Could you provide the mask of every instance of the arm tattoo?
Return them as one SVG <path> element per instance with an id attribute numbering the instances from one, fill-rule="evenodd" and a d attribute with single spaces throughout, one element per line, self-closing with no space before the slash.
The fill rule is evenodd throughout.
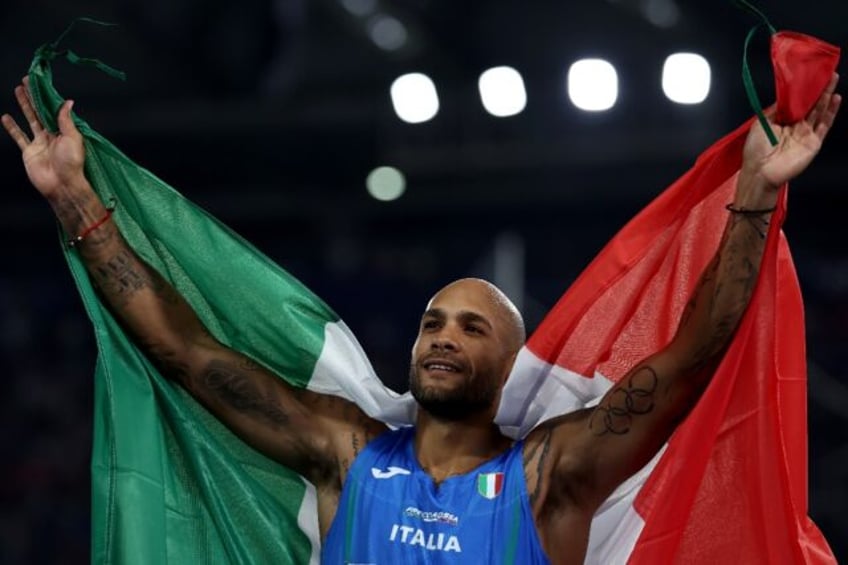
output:
<path id="1" fill-rule="evenodd" d="M 89 208 L 94 198 L 94 194 L 80 194 L 71 199 L 64 199 L 53 204 L 54 212 L 61 223 L 68 233 L 69 236 L 73 236 L 85 228 L 81 210 Z"/>
<path id="2" fill-rule="evenodd" d="M 96 266 L 91 270 L 97 285 L 109 299 L 115 302 L 117 306 L 125 306 L 137 292 L 150 285 L 150 279 L 130 252 L 124 249 L 102 263 Z"/>
<path id="3" fill-rule="evenodd" d="M 535 445 L 530 452 L 525 455 L 524 462 L 525 469 L 528 469 L 540 448 L 541 452 L 536 463 L 535 472 L 536 483 L 532 493 L 530 494 L 529 501 L 531 508 L 535 506 L 541 491 L 542 483 L 545 476 L 544 469 L 548 454 L 549 454 L 552 435 L 552 428 L 548 427 L 545 431 L 543 438 Z"/>
<path id="4" fill-rule="evenodd" d="M 617 386 L 592 413 L 589 422 L 589 428 L 599 437 L 607 434 L 622 435 L 627 434 L 630 430 L 633 422 L 634 416 L 645 415 L 651 412 L 655 406 L 655 401 L 654 397 L 657 390 L 659 381 L 656 371 L 651 367 L 646 365 L 636 370 L 626 379 L 626 383 Z"/>
<path id="5" fill-rule="evenodd" d="M 335 397 L 328 397 L 330 404 L 337 413 L 340 407 L 344 421 L 355 425 L 354 429 L 351 433 L 351 444 L 353 459 L 361 452 L 362 448 L 370 442 L 376 435 L 374 428 L 373 422 L 355 403 Z"/>
<path id="6" fill-rule="evenodd" d="M 251 370 L 218 360 L 209 363 L 206 369 L 201 375 L 200 384 L 207 389 L 222 402 L 240 413 L 259 419 L 276 426 L 286 426 L 291 419 L 282 406 L 276 400 L 265 395 L 246 373 Z"/>
<path id="7" fill-rule="evenodd" d="M 180 301 L 180 297 L 175 288 L 168 283 L 159 273 L 144 264 L 128 249 L 123 249 L 114 255 L 91 269 L 95 284 L 116 307 L 123 307 L 134 297 L 136 293 L 146 288 L 151 289 L 156 297 L 170 305 L 175 305 Z"/>
<path id="8" fill-rule="evenodd" d="M 678 333 L 688 327 L 691 322 L 699 326 L 706 322 L 708 329 L 702 332 L 703 338 L 694 343 L 694 350 L 684 371 L 691 373 L 698 373 L 714 362 L 730 341 L 749 303 L 757 281 L 760 263 L 765 244 L 762 234 L 747 216 L 732 215 L 729 222 L 719 251 L 705 270 L 681 318 Z"/>
<path id="9" fill-rule="evenodd" d="M 360 443 L 358 434 L 354 431 L 351 435 L 352 439 L 352 446 L 354 457 L 356 457 L 360 452 Z"/>

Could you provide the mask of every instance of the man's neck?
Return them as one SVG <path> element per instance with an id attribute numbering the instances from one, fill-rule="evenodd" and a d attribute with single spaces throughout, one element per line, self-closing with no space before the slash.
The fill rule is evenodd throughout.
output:
<path id="1" fill-rule="evenodd" d="M 436 419 L 420 408 L 416 424 L 415 453 L 420 465 L 438 484 L 448 477 L 466 473 L 488 460 L 496 456 L 509 447 L 512 441 L 500 433 L 499 429 L 492 421 L 491 415 L 482 415 L 459 421 L 448 421 Z"/>

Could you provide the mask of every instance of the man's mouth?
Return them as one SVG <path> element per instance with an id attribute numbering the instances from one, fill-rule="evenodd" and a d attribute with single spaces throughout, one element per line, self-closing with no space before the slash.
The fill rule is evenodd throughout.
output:
<path id="1" fill-rule="evenodd" d="M 430 372 L 434 372 L 438 371 L 452 373 L 457 373 L 462 371 L 462 366 L 454 362 L 443 359 L 431 359 L 422 363 L 422 367 Z"/>

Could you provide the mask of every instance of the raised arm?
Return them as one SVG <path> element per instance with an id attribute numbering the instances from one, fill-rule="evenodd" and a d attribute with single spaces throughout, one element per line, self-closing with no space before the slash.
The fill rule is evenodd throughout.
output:
<path id="1" fill-rule="evenodd" d="M 604 396 L 598 406 L 548 422 L 530 435 L 527 445 L 547 445 L 551 460 L 539 474 L 550 476 L 550 487 L 568 489 L 564 494 L 590 515 L 617 486 L 649 461 L 661 447 L 700 397 L 713 375 L 750 301 L 758 276 L 764 250 L 769 219 L 777 200 L 779 187 L 796 176 L 808 166 L 817 153 L 836 116 L 841 100 L 834 92 L 837 80 L 835 76 L 806 120 L 789 126 L 772 125 L 780 143 L 772 148 L 758 122 L 752 129 L 745 144 L 743 166 L 738 178 L 735 196 L 719 249 L 703 273 L 682 316 L 675 337 L 665 348 L 641 361 Z M 543 479 L 540 483 L 545 492 L 549 492 Z"/>
<path id="2" fill-rule="evenodd" d="M 59 113 L 60 134 L 54 135 L 44 130 L 28 98 L 26 79 L 14 92 L 32 132 L 32 139 L 7 114 L 2 117 L 4 127 L 20 148 L 29 178 L 53 209 L 65 232 L 72 237 L 84 235 L 77 247 L 97 289 L 112 311 L 164 375 L 176 381 L 242 439 L 261 452 L 300 473 L 320 487 L 340 485 L 349 464 L 359 448 L 385 428 L 362 413 L 355 405 L 340 398 L 320 395 L 292 388 L 244 355 L 225 347 L 210 335 L 189 305 L 160 274 L 143 262 L 126 243 L 84 175 L 84 144 L 71 119 L 71 102 L 65 103 Z"/>

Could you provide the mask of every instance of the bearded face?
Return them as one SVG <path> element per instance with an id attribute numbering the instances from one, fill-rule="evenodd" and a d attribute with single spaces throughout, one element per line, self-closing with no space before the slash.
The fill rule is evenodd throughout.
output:
<path id="1" fill-rule="evenodd" d="M 499 396 L 515 355 L 523 342 L 523 324 L 514 317 L 490 284 L 474 279 L 466 279 L 451 284 L 440 291 L 430 302 L 422 317 L 418 337 L 413 347 L 410 374 L 410 390 L 420 407 L 435 418 L 450 421 L 462 420 L 482 413 L 494 414 Z"/>
<path id="2" fill-rule="evenodd" d="M 464 419 L 471 415 L 489 410 L 497 399 L 500 389 L 496 379 L 489 375 L 467 375 L 448 369 L 449 366 L 426 362 L 417 365 L 413 362 L 410 368 L 410 391 L 420 407 L 436 418 L 448 421 L 456 421 Z M 453 383 L 424 384 L 420 375 L 419 366 L 422 371 L 444 372 L 448 374 L 446 379 L 453 379 Z"/>

